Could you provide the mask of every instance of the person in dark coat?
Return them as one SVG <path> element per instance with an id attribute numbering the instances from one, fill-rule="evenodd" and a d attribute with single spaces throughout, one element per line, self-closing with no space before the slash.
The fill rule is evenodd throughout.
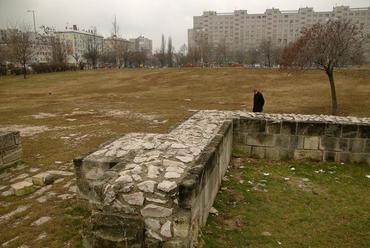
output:
<path id="1" fill-rule="evenodd" d="M 253 112 L 263 112 L 263 107 L 265 103 L 265 101 L 262 93 L 260 92 L 256 89 L 254 89 L 254 97 Z"/>

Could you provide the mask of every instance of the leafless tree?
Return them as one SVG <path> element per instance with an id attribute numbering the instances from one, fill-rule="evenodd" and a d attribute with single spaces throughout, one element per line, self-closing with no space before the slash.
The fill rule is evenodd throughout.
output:
<path id="1" fill-rule="evenodd" d="M 95 27 L 92 34 L 87 40 L 87 42 L 86 47 L 87 47 L 86 51 L 83 56 L 92 66 L 93 68 L 97 68 L 97 64 L 99 57 L 101 53 L 101 45 L 102 45 L 99 41 L 97 37 L 97 31 Z"/>
<path id="2" fill-rule="evenodd" d="M 246 53 L 244 49 L 241 48 L 235 51 L 234 52 L 234 56 L 233 56 L 235 61 L 240 64 L 244 64 L 246 60 Z"/>
<path id="3" fill-rule="evenodd" d="M 247 51 L 246 58 L 246 62 L 251 65 L 254 65 L 258 63 L 259 59 L 259 53 L 257 49 L 255 48 L 251 48 Z"/>
<path id="4" fill-rule="evenodd" d="M 31 29 L 28 25 L 24 25 L 19 28 L 15 27 L 9 29 L 9 37 L 7 41 L 9 47 L 10 55 L 13 61 L 22 65 L 23 71 L 24 79 L 26 79 L 27 70 L 26 66 L 31 60 L 34 53 L 33 45 L 35 47 L 34 40 L 31 36 Z"/>
<path id="5" fill-rule="evenodd" d="M 348 65 L 359 64 L 362 62 L 363 54 L 363 49 L 364 35 L 362 31 L 359 27 L 347 20 L 329 20 L 328 22 L 323 24 L 319 23 L 315 24 L 309 28 L 303 30 L 302 35 L 298 40 L 289 47 L 285 49 L 282 57 L 284 65 L 289 66 L 309 67 L 316 66 L 324 70 L 329 80 L 331 92 L 332 108 L 332 114 L 337 114 L 338 108 L 334 75 L 334 68 L 339 66 Z"/>
<path id="6" fill-rule="evenodd" d="M 224 64 L 228 59 L 228 54 L 227 47 L 225 39 L 221 39 L 221 40 L 216 46 L 214 50 L 214 54 L 215 58 L 214 59 L 217 64 Z"/>
<path id="7" fill-rule="evenodd" d="M 176 63 L 178 66 L 182 66 L 182 65 L 186 64 L 187 60 L 187 50 L 188 50 L 186 45 L 184 43 L 180 48 L 178 52 L 174 54 L 175 59 Z"/>
<path id="8" fill-rule="evenodd" d="M 264 60 L 265 65 L 269 66 L 270 68 L 272 65 L 273 52 L 274 50 L 273 45 L 270 39 L 266 40 L 263 40 L 260 45 L 259 49 Z"/>
<path id="9" fill-rule="evenodd" d="M 168 67 L 173 67 L 173 59 L 174 49 L 172 43 L 172 39 L 170 36 L 168 39 L 167 56 L 167 63 Z"/>

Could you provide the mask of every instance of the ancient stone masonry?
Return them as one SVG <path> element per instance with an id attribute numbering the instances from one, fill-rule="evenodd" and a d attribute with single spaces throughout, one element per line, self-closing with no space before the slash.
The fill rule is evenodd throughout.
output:
<path id="1" fill-rule="evenodd" d="M 206 221 L 231 157 L 233 146 L 244 151 L 251 156 L 276 160 L 288 158 L 296 159 L 307 158 L 319 160 L 352 161 L 370 163 L 370 119 L 366 118 L 277 114 L 258 114 L 246 112 L 214 111 L 199 111 L 168 134 L 154 134 L 134 133 L 128 134 L 110 143 L 101 146 L 98 150 L 74 160 L 77 178 L 80 200 L 91 209 L 92 215 L 83 232 L 86 247 L 191 247 L 196 246 L 199 229 Z"/>
<path id="2" fill-rule="evenodd" d="M 6 168 L 7 167 L 20 161 L 21 159 L 22 153 L 22 149 L 20 140 L 20 136 L 19 132 L 1 132 L 0 130 L 0 169 Z"/>

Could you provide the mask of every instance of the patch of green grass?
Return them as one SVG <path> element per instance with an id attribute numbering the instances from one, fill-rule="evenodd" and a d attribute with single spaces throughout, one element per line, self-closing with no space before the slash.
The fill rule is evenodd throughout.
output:
<path id="1" fill-rule="evenodd" d="M 222 187 L 228 188 L 219 192 L 213 206 L 219 211 L 219 216 L 210 216 L 206 226 L 202 229 L 204 247 L 210 248 L 223 247 L 328 247 L 370 247 L 370 180 L 365 176 L 370 173 L 370 168 L 366 165 L 305 162 L 280 162 L 250 161 L 243 164 L 244 168 L 232 167 L 226 176 L 229 180 L 223 182 Z"/>

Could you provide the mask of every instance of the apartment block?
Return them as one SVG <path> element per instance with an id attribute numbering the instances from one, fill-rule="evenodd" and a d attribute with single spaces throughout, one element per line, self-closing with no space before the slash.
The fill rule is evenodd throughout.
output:
<path id="1" fill-rule="evenodd" d="M 60 31 L 55 32 L 56 37 L 61 41 L 65 43 L 66 47 L 68 47 L 67 63 L 73 64 L 77 64 L 81 61 L 85 61 L 83 56 L 87 51 L 89 43 L 93 42 L 98 48 L 100 52 L 103 50 L 103 36 L 99 35 L 93 30 L 78 30 L 77 26 L 74 24 L 72 28 L 66 28 L 66 30 Z"/>
<path id="2" fill-rule="evenodd" d="M 283 47 L 296 40 L 300 35 L 302 28 L 307 27 L 316 23 L 324 23 L 331 19 L 348 19 L 360 27 L 367 36 L 367 42 L 365 46 L 366 52 L 366 56 L 369 60 L 370 54 L 370 8 L 351 8 L 347 6 L 334 7 L 332 11 L 323 11 L 317 12 L 312 8 L 308 7 L 295 10 L 291 10 L 267 9 L 264 13 L 258 14 L 251 14 L 246 10 L 236 10 L 232 13 L 218 13 L 214 11 L 203 12 L 203 15 L 193 17 L 193 28 L 188 30 L 188 45 L 190 49 L 199 46 L 202 42 L 206 42 L 213 47 L 223 42 L 230 51 L 246 50 L 258 47 L 263 40 L 271 40 L 274 46 L 279 47 Z"/>

